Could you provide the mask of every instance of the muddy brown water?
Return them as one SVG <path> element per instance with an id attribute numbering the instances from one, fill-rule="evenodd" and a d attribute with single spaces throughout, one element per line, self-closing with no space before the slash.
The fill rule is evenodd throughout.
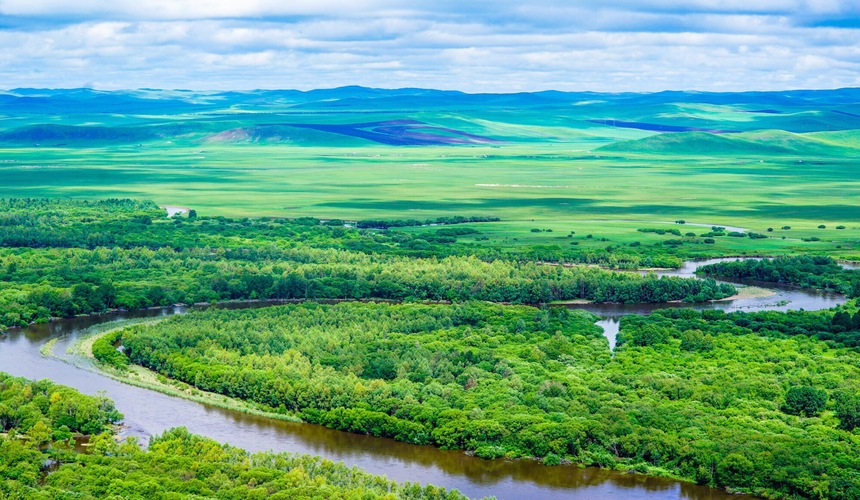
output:
<path id="1" fill-rule="evenodd" d="M 146 438 L 177 426 L 184 426 L 193 432 L 252 451 L 284 451 L 317 455 L 399 481 L 411 481 L 457 489 L 471 497 L 494 496 L 500 499 L 673 499 L 708 500 L 753 498 L 683 482 L 594 468 L 567 466 L 548 467 L 532 461 L 484 460 L 456 451 L 447 451 L 428 446 L 417 446 L 386 439 L 337 431 L 314 425 L 285 422 L 214 407 L 124 384 L 58 359 L 42 357 L 39 350 L 48 340 L 59 337 L 53 352 L 62 355 L 84 330 L 91 326 L 112 320 L 164 316 L 185 313 L 189 308 L 177 306 L 160 309 L 114 313 L 98 316 L 67 319 L 10 331 L 0 335 L 0 371 L 33 379 L 47 378 L 90 394 L 101 391 L 114 400 L 118 409 L 125 415 L 126 433 Z M 774 297 L 733 301 L 696 306 L 752 310 L 792 308 L 817 309 L 831 307 L 845 300 L 840 295 L 795 289 L 779 289 Z M 622 314 L 648 314 L 660 305 L 590 305 L 580 306 L 606 318 L 600 324 L 609 330 Z M 224 305 L 231 308 L 265 306 L 265 303 Z"/>

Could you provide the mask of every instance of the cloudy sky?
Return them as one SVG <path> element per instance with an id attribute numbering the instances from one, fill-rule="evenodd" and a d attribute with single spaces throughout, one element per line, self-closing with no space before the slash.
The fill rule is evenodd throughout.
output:
<path id="1" fill-rule="evenodd" d="M 0 88 L 30 87 L 161 88 L 221 89 L 288 88 L 305 89 L 355 85 L 387 88 L 418 87 L 462 90 L 470 92 L 502 92 L 544 90 L 647 91 L 686 89 L 722 91 L 860 87 L 860 0 L 430 0 L 0 0 Z"/>

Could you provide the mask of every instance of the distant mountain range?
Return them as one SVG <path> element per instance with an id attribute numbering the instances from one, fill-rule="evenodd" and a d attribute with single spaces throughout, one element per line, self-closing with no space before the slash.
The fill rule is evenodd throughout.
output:
<path id="1" fill-rule="evenodd" d="M 192 143 L 273 143 L 303 146 L 360 146 L 367 143 L 397 146 L 469 146 L 542 141 L 567 142 L 572 134 L 608 151 L 642 152 L 699 151 L 840 154 L 856 150 L 857 135 L 849 131 L 860 130 L 860 89 L 725 93 L 669 91 L 656 93 L 541 92 L 506 94 L 467 94 L 462 92 L 412 88 L 388 90 L 353 86 L 309 91 L 287 90 L 218 91 L 156 90 L 103 91 L 90 89 L 14 89 L 0 92 L 0 143 L 13 147 L 66 147 L 141 144 L 165 140 Z M 802 137 L 797 134 L 840 132 L 836 141 L 823 137 Z"/>

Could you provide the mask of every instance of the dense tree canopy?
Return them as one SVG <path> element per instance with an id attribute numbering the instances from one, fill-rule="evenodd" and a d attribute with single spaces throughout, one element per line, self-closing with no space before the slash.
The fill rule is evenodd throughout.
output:
<path id="1" fill-rule="evenodd" d="M 40 423 L 51 429 L 64 428 L 68 431 L 86 434 L 97 434 L 108 430 L 110 425 L 121 420 L 122 416 L 113 406 L 113 402 L 102 396 L 86 396 L 69 387 L 55 384 L 47 379 L 36 382 L 10 376 L 0 371 L 0 433 L 13 429 L 26 433 Z"/>
<path id="2" fill-rule="evenodd" d="M 0 328 L 115 308 L 131 309 L 172 304 L 254 299 L 367 299 L 457 301 L 472 300 L 537 304 L 555 300 L 586 299 L 601 302 L 661 302 L 670 300 L 703 301 L 733 295 L 735 288 L 712 281 L 648 276 L 610 272 L 594 267 L 552 266 L 511 256 L 457 254 L 450 245 L 438 245 L 420 253 L 405 248 L 415 238 L 402 234 L 388 234 L 324 225 L 318 220 L 236 220 L 199 218 L 192 223 L 165 220 L 153 222 L 160 210 L 154 204 L 124 200 L 81 202 L 49 200 L 0 200 L 7 210 L 0 222 Z"/>
<path id="3" fill-rule="evenodd" d="M 860 355 L 852 349 L 828 347 L 814 331 L 802 334 L 803 325 L 829 325 L 830 313 L 766 313 L 776 329 L 762 328 L 763 313 L 723 313 L 719 311 L 665 310 L 646 317 L 624 317 L 614 358 L 587 313 L 474 303 L 454 305 L 344 303 L 332 306 L 305 304 L 239 311 L 210 310 L 169 319 L 154 326 L 136 326 L 123 332 L 122 340 L 132 360 L 199 388 L 257 402 L 263 409 L 297 414 L 304 419 L 338 429 L 474 451 L 483 458 L 533 456 L 554 464 L 560 457 L 591 465 L 630 467 L 679 475 L 705 484 L 738 488 L 779 496 L 854 498 L 860 496 L 860 448 L 849 432 L 857 414 L 856 395 L 860 390 Z M 806 319 L 788 332 L 777 329 L 797 315 Z M 805 387 L 798 402 L 793 398 L 796 387 Z M 785 412 L 798 403 L 801 410 Z"/>

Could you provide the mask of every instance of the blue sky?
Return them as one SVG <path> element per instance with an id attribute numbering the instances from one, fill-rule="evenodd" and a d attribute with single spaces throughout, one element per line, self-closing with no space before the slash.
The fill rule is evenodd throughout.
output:
<path id="1" fill-rule="evenodd" d="M 542 90 L 655 91 L 670 89 L 722 91 L 860 87 L 860 0 L 605 0 L 460 1 L 340 0 L 0 0 L 0 87 L 188 88 L 192 89 L 319 88 L 354 85 L 388 88 L 415 87 L 463 90 L 469 92 L 509 92 Z"/>

